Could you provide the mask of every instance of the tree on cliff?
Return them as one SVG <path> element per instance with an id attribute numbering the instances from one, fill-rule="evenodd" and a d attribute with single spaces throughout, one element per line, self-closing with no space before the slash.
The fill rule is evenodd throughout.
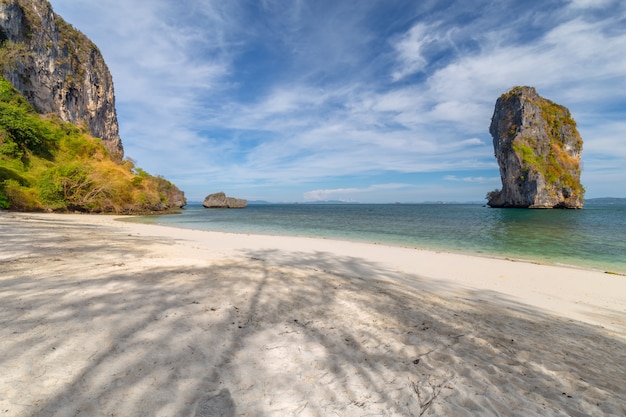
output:
<path id="1" fill-rule="evenodd" d="M 133 161 L 127 160 L 120 163 L 113 160 L 101 140 L 92 137 L 86 129 L 61 120 L 55 115 L 40 116 L 9 82 L 0 77 L 0 208 L 30 211 L 44 210 L 129 213 L 167 210 L 181 207 L 186 204 L 184 194 L 170 182 L 160 177 L 155 177 L 134 166 Z"/>
<path id="2" fill-rule="evenodd" d="M 132 160 L 123 160 L 123 148 L 119 134 L 112 77 L 97 46 L 53 11 L 47 0 L 1 0 L 0 5 L 0 207 L 21 210 L 69 210 L 124 213 L 173 209 L 186 205 L 184 193 L 164 178 L 152 176 L 134 166 Z"/>

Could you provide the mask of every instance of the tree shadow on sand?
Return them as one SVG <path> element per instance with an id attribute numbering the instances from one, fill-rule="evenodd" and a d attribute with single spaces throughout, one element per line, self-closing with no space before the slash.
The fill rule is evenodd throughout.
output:
<path id="1" fill-rule="evenodd" d="M 121 234 L 117 229 L 42 222 L 17 226 L 0 217 L 5 234 L 0 245 L 0 393 L 0 411 L 9 416 L 181 416 L 378 415 L 397 416 L 444 415 L 625 415 L 626 344 L 599 328 L 545 315 L 494 292 L 461 290 L 414 276 L 392 272 L 361 258 L 337 257 L 328 253 L 247 252 L 244 260 L 169 265 L 154 248 L 172 243 Z M 136 267 L 137 263 L 155 258 L 153 267 Z"/>

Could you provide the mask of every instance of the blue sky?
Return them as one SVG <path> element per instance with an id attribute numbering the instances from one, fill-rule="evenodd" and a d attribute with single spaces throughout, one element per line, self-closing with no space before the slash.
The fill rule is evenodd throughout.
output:
<path id="1" fill-rule="evenodd" d="M 177 184 L 193 202 L 219 190 L 236 197 L 277 202 L 328 200 L 368 202 L 482 201 L 486 193 L 501 186 L 488 130 L 496 99 L 515 85 L 534 85 L 540 94 L 570 109 L 584 141 L 582 181 L 589 198 L 609 196 L 626 197 L 626 2 L 619 0 L 464 1 L 426 0 L 214 0 L 50 0 L 55 11 L 98 44 L 114 77 L 120 131 L 126 154 L 150 173 L 162 175 Z"/>

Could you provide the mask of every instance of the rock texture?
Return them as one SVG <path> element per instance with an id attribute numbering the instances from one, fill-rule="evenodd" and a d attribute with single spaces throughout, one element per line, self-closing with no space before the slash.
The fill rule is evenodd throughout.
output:
<path id="1" fill-rule="evenodd" d="M 123 156 L 123 148 L 119 134 L 112 77 L 98 48 L 84 35 L 54 13 L 47 0 L 3 0 L 0 4 L 0 41 L 7 45 L 19 45 L 22 50 L 22 54 L 16 54 L 14 62 L 3 65 L 4 76 L 25 96 L 38 112 L 44 114 L 55 113 L 64 121 L 86 125 L 92 135 L 101 139 L 114 157 L 121 160 Z"/>
<path id="2" fill-rule="evenodd" d="M 167 202 L 168 200 L 169 204 L 165 209 L 178 208 L 182 208 L 187 205 L 187 201 L 184 192 L 175 186 L 174 186 L 165 192 Z"/>
<path id="3" fill-rule="evenodd" d="M 584 189 L 580 182 L 580 162 L 583 143 L 568 109 L 538 95 L 533 87 L 515 87 L 497 100 L 490 128 L 496 157 L 498 161 L 503 189 L 490 192 L 487 196 L 489 207 L 548 208 L 583 208 Z"/>
<path id="4" fill-rule="evenodd" d="M 211 194 L 206 197 L 202 205 L 207 208 L 245 208 L 247 205 L 247 200 L 243 199 L 239 199 L 231 197 L 228 197 L 222 192 Z"/>

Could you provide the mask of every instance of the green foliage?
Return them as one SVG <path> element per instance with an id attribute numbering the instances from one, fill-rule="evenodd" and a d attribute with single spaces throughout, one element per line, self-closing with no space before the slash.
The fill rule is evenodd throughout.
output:
<path id="1" fill-rule="evenodd" d="M 70 162 L 63 164 L 58 164 L 45 171 L 39 183 L 39 194 L 43 202 L 50 206 L 56 208 L 77 204 L 82 200 L 91 187 L 88 169 L 82 162 Z"/>
<path id="2" fill-rule="evenodd" d="M 47 123 L 34 111 L 32 107 L 6 79 L 0 78 L 0 154 L 16 158 L 24 156 L 27 151 L 41 157 L 50 157 L 50 152 L 61 135 L 57 128 Z"/>
<path id="3" fill-rule="evenodd" d="M 3 137 L 0 141 L 0 155 L 4 155 L 15 158 L 20 157 L 21 153 L 20 147 L 13 141 Z"/>
<path id="4" fill-rule="evenodd" d="M 37 197 L 37 190 L 30 187 L 24 187 L 14 179 L 4 180 L 2 186 L 4 195 L 8 201 L 9 208 L 18 210 L 31 211 L 41 210 L 42 208 Z"/>
<path id="5" fill-rule="evenodd" d="M 36 155 L 43 157 L 50 157 L 50 152 L 59 137 L 58 133 L 58 129 L 53 129 L 36 114 L 21 107 L 6 103 L 0 102 L 0 126 L 2 130 L 6 135 L 3 141 L 4 145 L 0 153 L 17 154 L 20 150 L 24 152 L 29 150 Z"/>
<path id="6" fill-rule="evenodd" d="M 546 99 L 541 99 L 537 103 L 542 112 L 542 116 L 546 121 L 548 126 L 548 130 L 547 132 L 550 138 L 551 144 L 561 143 L 562 139 L 562 135 L 566 127 L 572 132 L 574 132 L 576 128 L 576 124 L 568 109 L 553 102 Z M 577 151 L 582 150 L 582 140 L 579 136 L 575 146 Z"/>
<path id="7" fill-rule="evenodd" d="M 7 40 L 6 40 L 0 44 L 0 72 L 3 72 L 14 69 L 18 63 L 23 61 L 27 57 L 32 54 L 27 51 L 24 43 L 17 43 Z"/>
<path id="8" fill-rule="evenodd" d="M 25 186 L 29 186 L 29 181 L 24 178 L 14 169 L 4 166 L 0 166 L 0 182 L 7 180 L 12 180 L 17 181 L 20 185 Z"/>
<path id="9" fill-rule="evenodd" d="M 575 191 L 584 192 L 584 190 L 576 178 L 579 174 L 579 166 L 578 161 L 572 158 L 557 145 L 552 145 L 548 154 L 537 153 L 536 148 L 532 144 L 532 139 L 528 138 L 519 138 L 513 142 L 513 149 L 520 158 L 524 166 L 531 171 L 541 174 L 545 179 L 548 184 L 560 184 L 561 187 L 568 187 Z M 520 180 L 525 181 L 525 176 Z"/>
<path id="10" fill-rule="evenodd" d="M 150 175 L 147 172 L 141 168 L 137 167 L 139 168 L 135 168 L 134 171 L 137 176 L 141 178 L 145 178 Z"/>
<path id="11" fill-rule="evenodd" d="M 4 182 L 3 182 L 1 183 L 0 184 L 0 209 L 6 209 L 10 208 L 10 204 L 9 200 L 4 191 Z"/>
<path id="12" fill-rule="evenodd" d="M 0 208 L 30 211 L 35 210 L 46 210 L 129 213 L 162 210 L 167 209 L 179 189 L 163 178 L 152 176 L 140 168 L 136 168 L 133 161 L 114 162 L 101 141 L 88 135 L 85 128 L 62 122 L 58 117 L 38 115 L 7 81 L 0 77 Z"/>
<path id="13" fill-rule="evenodd" d="M 0 77 L 0 102 L 10 104 L 28 111 L 34 112 L 33 108 L 27 100 L 5 79 Z"/>
<path id="14" fill-rule="evenodd" d="M 549 142 L 539 150 L 536 139 L 528 137 L 515 138 L 512 144 L 513 149 L 520 158 L 524 166 L 531 171 L 541 174 L 545 179 L 547 183 L 557 185 L 562 188 L 569 188 L 577 194 L 584 194 L 584 189 L 579 181 L 580 173 L 579 161 L 571 157 L 564 147 L 564 136 L 575 137 L 574 149 L 579 153 L 582 149 L 582 141 L 576 129 L 576 124 L 567 108 L 537 95 L 532 102 L 541 109 L 541 114 L 546 123 L 546 134 Z M 534 92 L 533 88 L 517 86 L 500 97 L 504 99 L 509 99 L 515 96 L 521 97 L 524 89 L 530 89 Z M 515 134 L 514 125 L 508 133 L 512 138 Z M 520 180 L 525 181 L 525 176 Z"/>
<path id="15" fill-rule="evenodd" d="M 521 96 L 522 92 L 525 87 L 521 86 L 516 86 L 507 92 L 503 93 L 500 97 L 500 99 L 505 100 L 509 100 L 511 97 L 516 96 Z"/>
<path id="16" fill-rule="evenodd" d="M 540 166 L 544 163 L 543 158 L 535 153 L 535 150 L 532 144 L 532 139 L 528 138 L 523 138 L 513 142 L 513 148 L 516 153 L 520 156 L 524 164 L 531 167 L 535 168 Z"/>

